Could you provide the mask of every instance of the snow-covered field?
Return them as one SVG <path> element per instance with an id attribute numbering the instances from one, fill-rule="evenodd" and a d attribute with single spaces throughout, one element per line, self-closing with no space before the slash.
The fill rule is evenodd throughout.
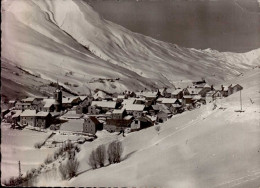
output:
<path id="1" fill-rule="evenodd" d="M 23 130 L 18 130 L 10 129 L 10 124 L 6 124 L 2 123 L 1 126 L 1 157 L 2 155 L 1 164 L 1 181 L 9 178 L 13 176 L 17 177 L 19 173 L 18 168 L 18 162 L 20 159 L 21 165 L 21 170 L 24 175 L 28 170 L 39 167 L 44 161 L 48 154 L 54 153 L 54 149 L 45 148 L 37 149 L 34 148 L 34 144 L 38 142 L 43 142 L 51 133 L 38 132 L 25 129 Z"/>
<path id="2" fill-rule="evenodd" d="M 259 122 L 260 104 L 259 86 L 260 82 L 260 69 L 255 69 L 229 82 L 239 82 L 244 88 L 242 92 L 243 109 L 246 112 L 234 112 L 240 109 L 239 92 L 221 100 L 217 101 L 217 109 L 213 110 L 213 104 L 210 103 L 198 109 L 180 114 L 175 116 L 164 124 L 160 124 L 161 128 L 159 135 L 153 127 L 129 134 L 124 138 L 122 135 L 110 134 L 104 131 L 98 133 L 99 138 L 91 143 L 86 143 L 81 146 L 81 151 L 77 156 L 80 161 L 80 167 L 78 176 L 68 181 L 63 181 L 55 180 L 53 185 L 74 186 L 125 186 L 150 187 L 154 186 L 159 187 L 197 188 L 220 187 L 260 187 L 260 126 Z M 107 144 L 116 139 L 121 140 L 124 146 L 123 160 L 120 164 L 115 164 L 92 171 L 87 163 L 90 152 L 100 144 Z M 47 185 L 44 177 L 36 185 Z"/>

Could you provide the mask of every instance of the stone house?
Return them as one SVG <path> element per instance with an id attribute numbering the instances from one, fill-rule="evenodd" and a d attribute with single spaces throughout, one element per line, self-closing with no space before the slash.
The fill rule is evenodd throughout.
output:
<path id="1" fill-rule="evenodd" d="M 38 127 L 43 128 L 47 128 L 51 125 L 51 121 L 52 117 L 50 113 L 49 112 L 45 112 L 41 111 L 42 112 L 38 112 L 36 115 L 36 119 L 35 126 Z"/>
<path id="2" fill-rule="evenodd" d="M 106 120 L 106 124 L 104 124 L 104 129 L 108 131 L 109 132 L 119 132 L 126 129 L 126 128 L 130 128 L 131 122 L 132 124 L 133 117 L 128 115 L 129 116 L 127 116 L 122 119 L 108 119 Z"/>
<path id="3" fill-rule="evenodd" d="M 36 110 L 25 110 L 21 113 L 20 118 L 20 124 L 23 126 L 28 126 L 26 125 L 35 126 L 36 112 Z"/>
<path id="4" fill-rule="evenodd" d="M 84 118 L 83 128 L 83 132 L 85 133 L 89 133 L 95 135 L 97 131 L 98 130 L 102 130 L 103 128 L 103 124 L 99 122 L 97 118 L 92 116 L 89 117 L 85 119 Z"/>

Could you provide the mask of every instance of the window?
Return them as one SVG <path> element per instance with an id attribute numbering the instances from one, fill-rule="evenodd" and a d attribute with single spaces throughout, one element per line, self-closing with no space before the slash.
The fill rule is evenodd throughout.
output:
<path id="1" fill-rule="evenodd" d="M 135 124 L 138 124 L 138 120 L 135 120 Z"/>

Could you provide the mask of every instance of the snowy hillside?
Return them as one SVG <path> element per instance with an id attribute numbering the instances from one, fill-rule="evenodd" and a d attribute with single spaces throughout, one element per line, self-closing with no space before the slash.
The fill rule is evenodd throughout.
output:
<path id="1" fill-rule="evenodd" d="M 254 66 L 260 65 L 260 49 L 245 54 L 227 53 L 222 53 L 211 50 L 200 50 L 183 48 L 176 45 L 163 42 L 130 31 L 120 26 L 103 19 L 84 1 L 76 1 L 70 0 L 62 1 L 40 0 L 6 0 L 2 2 L 2 45 L 2 57 L 27 70 L 34 74 L 40 75 L 41 78 L 53 81 L 59 80 L 59 83 L 72 90 L 77 92 L 86 93 L 97 88 L 102 88 L 108 91 L 121 91 L 127 89 L 138 90 L 144 87 L 151 88 L 162 87 L 166 85 L 170 86 L 172 80 L 192 80 L 204 78 L 210 82 L 215 83 L 238 74 Z M 112 79 L 116 79 L 114 81 L 104 80 L 100 82 L 99 78 Z"/>
<path id="2" fill-rule="evenodd" d="M 213 104 L 210 103 L 198 109 L 185 112 L 175 116 L 164 124 L 160 124 L 161 129 L 158 135 L 154 127 L 152 127 L 128 134 L 126 137 L 118 136 L 103 131 L 98 133 L 98 139 L 90 143 L 86 143 L 81 146 L 81 150 L 77 157 L 80 161 L 80 167 L 78 176 L 68 181 L 59 181 L 59 177 L 45 176 L 39 177 L 38 186 L 53 186 L 57 185 L 61 186 L 111 186 L 146 187 L 193 188 L 205 188 L 212 187 L 216 188 L 233 187 L 237 188 L 241 187 L 258 187 L 260 184 L 260 132 L 259 119 L 260 107 L 259 84 L 260 70 L 256 69 L 234 80 L 230 80 L 231 83 L 238 82 L 245 87 L 242 91 L 243 110 L 246 112 L 240 113 L 234 111 L 240 109 L 239 96 L 239 92 L 221 100 L 217 100 L 217 108 L 213 111 Z M 121 140 L 124 146 L 123 161 L 117 164 L 113 164 L 93 171 L 88 164 L 88 158 L 92 150 L 101 144 L 107 144 L 116 139 Z"/>

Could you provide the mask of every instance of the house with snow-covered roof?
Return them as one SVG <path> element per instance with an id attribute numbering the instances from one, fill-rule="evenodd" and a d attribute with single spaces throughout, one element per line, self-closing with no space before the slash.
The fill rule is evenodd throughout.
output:
<path id="1" fill-rule="evenodd" d="M 45 112 L 41 111 L 37 113 L 36 116 L 35 126 L 38 127 L 43 128 L 47 128 L 51 125 L 52 115 L 51 116 L 50 112 Z"/>
<path id="2" fill-rule="evenodd" d="M 28 126 L 26 125 L 35 126 L 36 112 L 36 110 L 25 110 L 21 113 L 20 118 L 20 124 L 23 126 Z"/>
<path id="3" fill-rule="evenodd" d="M 90 116 L 84 119 L 83 128 L 83 132 L 85 133 L 89 133 L 95 135 L 98 130 L 102 130 L 103 129 L 103 125 L 96 117 Z"/>
<path id="4" fill-rule="evenodd" d="M 71 96 L 67 97 L 63 97 L 62 100 L 62 107 L 63 109 L 67 108 L 71 108 L 76 105 L 78 105 L 81 101 L 80 97 L 78 96 Z"/>
<path id="5" fill-rule="evenodd" d="M 124 108 L 125 108 L 127 114 L 129 115 L 133 115 L 134 117 L 138 117 L 142 116 L 143 110 L 144 112 L 145 105 L 139 104 L 128 104 L 123 107 Z"/>

